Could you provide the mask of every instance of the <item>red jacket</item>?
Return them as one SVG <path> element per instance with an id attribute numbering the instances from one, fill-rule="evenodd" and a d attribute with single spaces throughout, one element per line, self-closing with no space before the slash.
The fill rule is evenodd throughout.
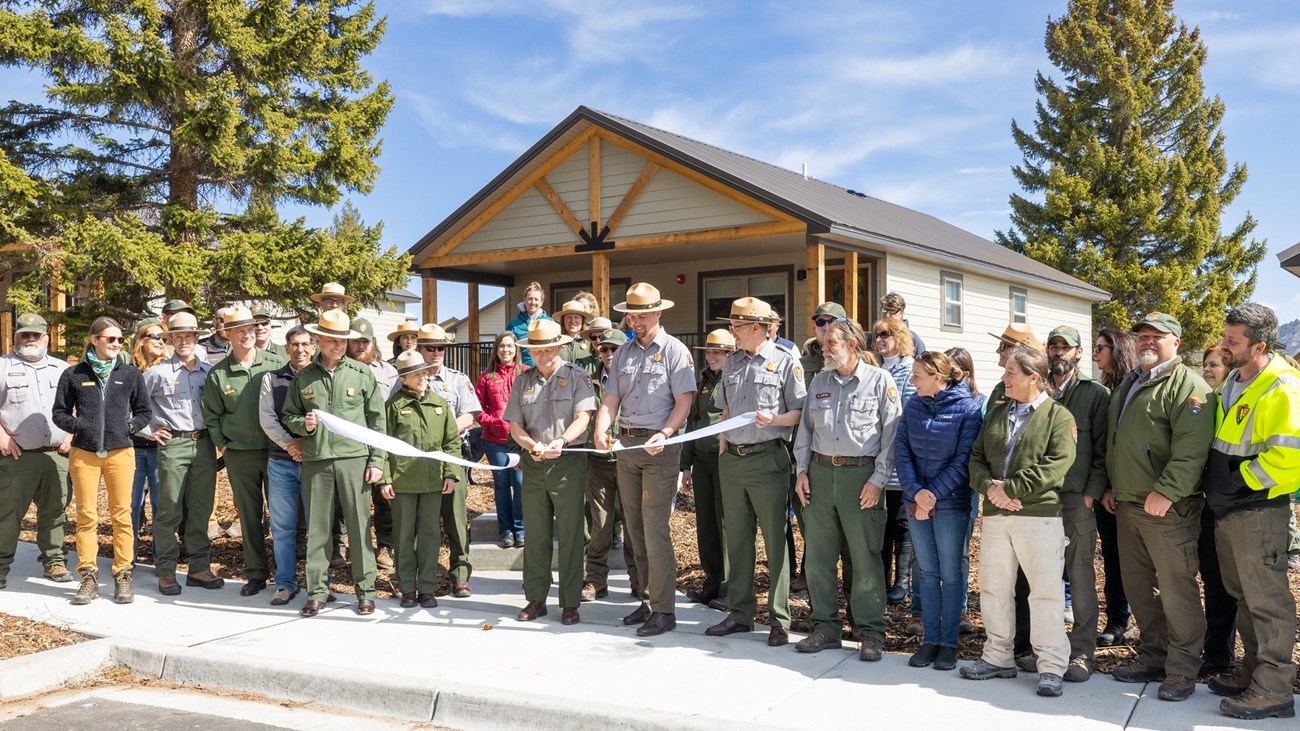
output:
<path id="1" fill-rule="evenodd" d="M 509 427 L 502 417 L 507 404 L 515 377 L 527 367 L 522 367 L 517 370 L 513 363 L 499 364 L 494 370 L 483 372 L 475 386 L 475 391 L 482 408 L 479 418 L 479 423 L 482 428 L 482 439 L 497 444 L 506 444 L 509 436 Z"/>

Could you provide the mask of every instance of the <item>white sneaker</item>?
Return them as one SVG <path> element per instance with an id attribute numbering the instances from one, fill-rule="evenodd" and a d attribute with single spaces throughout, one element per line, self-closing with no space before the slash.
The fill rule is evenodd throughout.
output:
<path id="1" fill-rule="evenodd" d="M 224 532 L 227 536 L 233 539 L 242 539 L 242 532 L 239 521 L 237 520 Z"/>
<path id="2" fill-rule="evenodd" d="M 215 540 L 222 536 L 223 530 L 218 522 L 214 521 L 208 524 L 208 537 L 210 541 Z"/>

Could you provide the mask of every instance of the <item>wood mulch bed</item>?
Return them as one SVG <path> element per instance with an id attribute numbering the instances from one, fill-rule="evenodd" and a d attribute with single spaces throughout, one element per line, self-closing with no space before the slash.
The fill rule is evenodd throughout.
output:
<path id="1" fill-rule="evenodd" d="M 38 621 L 7 614 L 0 614 L 0 660 L 31 654 L 87 641 L 93 638 L 85 635 Z"/>
<path id="2" fill-rule="evenodd" d="M 684 492 L 678 495 L 677 507 L 670 520 L 670 530 L 676 550 L 678 569 L 677 589 L 682 592 L 700 587 L 704 577 L 699 565 L 695 533 L 693 494 Z M 888 605 L 886 613 L 887 632 L 886 651 L 909 654 L 919 648 L 920 638 L 907 635 L 904 628 L 912 620 L 906 604 Z M 243 560 L 240 540 L 222 536 L 213 542 L 213 571 L 226 578 L 243 579 Z M 973 570 L 969 590 L 970 619 L 977 629 L 975 633 L 961 636 L 958 649 L 960 658 L 971 660 L 979 658 L 985 636 L 979 614 L 978 572 Z M 493 507 L 493 492 L 490 471 L 473 469 L 467 502 L 470 519 Z M 1118 646 L 1096 649 L 1095 669 L 1105 673 L 1135 656 L 1135 640 Z M 236 518 L 233 501 L 225 474 L 221 473 L 218 480 L 216 515 L 224 527 L 230 525 Z M 756 623 L 766 623 L 767 572 L 764 565 L 765 555 L 760 544 L 755 582 L 760 610 Z M 380 598 L 392 598 L 396 592 L 396 579 L 391 570 L 379 569 L 376 587 Z M 332 571 L 331 590 L 337 593 L 353 594 L 350 571 L 345 568 Z M 809 608 L 806 592 L 790 597 L 790 611 L 796 624 L 807 620 Z M 100 555 L 112 557 L 108 524 L 104 518 L 99 529 Z M 24 518 L 22 540 L 34 541 L 34 509 Z M 972 563 L 977 565 L 981 524 L 977 522 L 971 546 Z M 147 563 L 152 539 L 146 532 L 140 539 L 140 557 Z M 451 591 L 451 580 L 443 569 L 439 577 L 438 594 L 445 594 Z M 1300 596 L 1300 571 L 1288 573 L 1293 595 Z M 73 514 L 70 506 L 66 546 L 73 548 Z M 1100 597 L 1103 568 L 1099 552 L 1095 561 Z M 106 515 L 105 493 L 100 491 L 100 515 Z M 795 540 L 798 552 L 802 555 L 802 538 L 796 530 Z M 1300 665 L 1300 644 L 1293 651 L 1293 659 Z M 444 544 L 441 560 L 444 567 L 447 562 L 447 550 Z M 41 640 L 32 639 L 31 647 L 45 649 L 38 644 Z M 7 619 L 2 626 L 7 633 L 12 630 Z M 24 630 L 16 625 L 12 631 L 21 634 Z M 22 626 L 45 626 L 38 623 L 28 623 Z M 1296 635 L 1300 638 L 1300 624 L 1298 620 Z M 70 584 L 69 593 L 75 591 L 75 584 Z M 1300 693 L 1299 678 L 1294 688 Z M 1104 620 L 1104 596 L 1101 600 Z M 1239 639 L 1238 654 L 1242 652 Z"/>

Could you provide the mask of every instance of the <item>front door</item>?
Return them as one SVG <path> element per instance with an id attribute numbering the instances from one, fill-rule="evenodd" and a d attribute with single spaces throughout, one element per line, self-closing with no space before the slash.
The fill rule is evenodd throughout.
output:
<path id="1" fill-rule="evenodd" d="M 857 285 L 858 308 L 856 313 L 848 313 L 850 317 L 858 321 L 865 330 L 869 330 L 878 317 L 876 309 L 878 300 L 875 278 L 876 264 L 874 260 L 859 258 Z M 842 263 L 838 268 L 827 269 L 825 273 L 825 289 L 828 300 L 842 305 L 846 302 L 845 273 Z"/>

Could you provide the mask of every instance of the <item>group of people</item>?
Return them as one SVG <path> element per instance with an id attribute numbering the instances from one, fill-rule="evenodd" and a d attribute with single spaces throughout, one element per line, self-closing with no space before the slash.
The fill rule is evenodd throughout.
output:
<path id="1" fill-rule="evenodd" d="M 22 514 L 37 505 L 37 542 L 46 579 L 74 581 L 63 560 L 64 509 L 75 500 L 80 605 L 97 598 L 97 495 L 101 477 L 108 488 L 115 601 L 128 603 L 145 482 L 150 484 L 156 577 L 161 595 L 180 594 L 176 564 L 187 563 L 186 586 L 219 589 L 209 561 L 216 472 L 227 469 L 239 518 L 248 597 L 275 583 L 271 604 L 285 605 L 299 593 L 295 567 L 305 526 L 307 599 L 299 613 L 313 617 L 330 601 L 329 570 L 350 561 L 360 615 L 374 612 L 376 564 L 388 561 L 396 571 L 402 607 L 434 607 L 441 529 L 449 536 L 454 597 L 470 596 L 465 470 L 451 461 L 397 455 L 329 430 L 317 412 L 431 451 L 460 456 L 475 425 L 494 478 L 500 546 L 524 550 L 524 604 L 519 621 L 546 616 L 556 544 L 561 623 L 578 624 L 580 603 L 607 597 L 608 560 L 620 518 L 635 610 L 622 620 L 644 638 L 674 630 L 677 565 L 668 521 L 680 486 L 693 491 L 703 584 L 687 597 L 727 612 L 709 636 L 753 631 L 758 610 L 755 562 L 760 531 L 767 563 L 768 645 L 789 643 L 791 582 L 797 572 L 810 597 L 809 632 L 794 648 L 807 654 L 841 646 L 846 621 L 864 662 L 881 659 L 885 606 L 910 598 L 922 643 L 908 664 L 952 671 L 965 621 L 972 529 L 982 510 L 978 605 L 987 635 L 981 658 L 960 668 L 961 677 L 982 680 L 1037 671 L 1043 697 L 1090 678 L 1095 648 L 1131 638 L 1130 611 L 1143 635 L 1136 661 L 1111 673 L 1121 682 L 1159 682 L 1158 698 L 1183 701 L 1206 672 L 1224 713 L 1245 719 L 1293 715 L 1295 604 L 1286 577 L 1294 519 L 1290 500 L 1300 483 L 1300 372 L 1273 348 L 1279 325 L 1270 309 L 1245 303 L 1226 314 L 1222 339 L 1205 360 L 1223 363 L 1214 387 L 1180 360 L 1181 324 L 1169 314 L 1150 312 L 1127 332 L 1103 328 L 1091 345 L 1101 375 L 1095 382 L 1078 368 L 1089 343 L 1074 327 L 1058 326 L 1044 340 L 1018 322 L 996 335 L 1001 380 L 987 397 L 978 391 L 968 350 L 929 351 L 908 325 L 901 295 L 882 297 L 880 319 L 865 329 L 834 302 L 812 313 L 813 334 L 801 352 L 778 334 L 783 319 L 761 298 L 741 297 L 703 343 L 703 367 L 659 322 L 673 303 L 647 282 L 629 287 L 617 328 L 584 292 L 549 316 L 534 282 L 476 382 L 443 363 L 452 337 L 436 325 L 407 323 L 392 335 L 394 358 L 380 357 L 370 322 L 348 318 L 346 290 L 331 282 L 315 297 L 319 321 L 288 330 L 283 350 L 269 346 L 269 316 L 236 305 L 217 312 L 218 334 L 203 331 L 189 306 L 175 300 L 135 331 L 136 366 L 123 357 L 124 331 L 111 317 L 94 321 L 84 358 L 73 367 L 48 355 L 47 323 L 36 314 L 22 314 L 0 386 L 0 485 L 0 589 L 7 578 Z M 1107 621 L 1102 625 L 1092 558 L 1101 537 Z M 797 522 L 805 547 L 801 571 L 787 538 Z M 1240 632 L 1246 654 L 1236 662 L 1234 633 Z"/>

